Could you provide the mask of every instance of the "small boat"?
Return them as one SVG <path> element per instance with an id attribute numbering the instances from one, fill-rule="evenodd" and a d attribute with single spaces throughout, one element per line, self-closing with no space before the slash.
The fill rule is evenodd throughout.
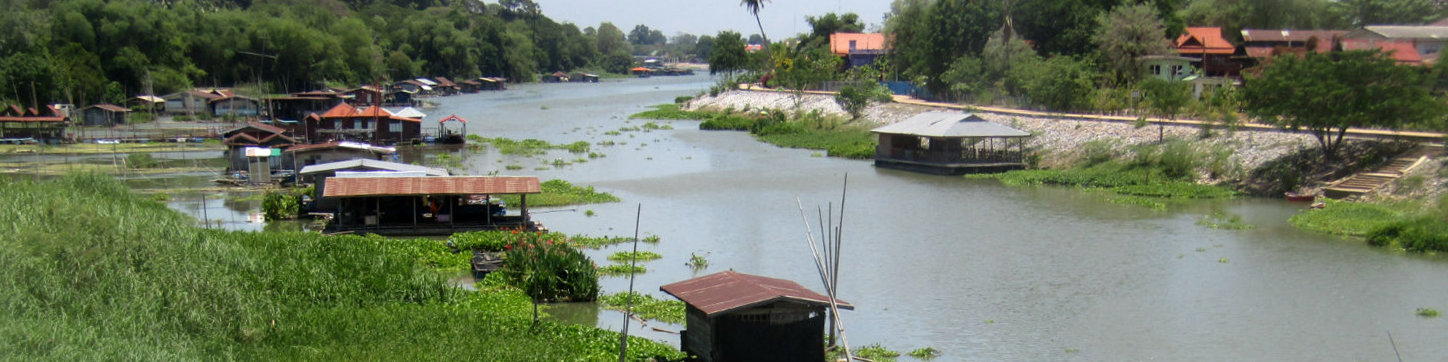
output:
<path id="1" fill-rule="evenodd" d="M 1285 192 L 1285 200 L 1292 202 L 1309 202 L 1315 200 L 1316 195 L 1312 194 L 1302 194 L 1295 192 Z"/>

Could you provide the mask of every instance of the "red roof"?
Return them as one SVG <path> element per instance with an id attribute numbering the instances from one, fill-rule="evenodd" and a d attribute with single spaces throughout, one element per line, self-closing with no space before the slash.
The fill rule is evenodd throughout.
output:
<path id="1" fill-rule="evenodd" d="M 247 129 L 248 128 L 254 128 L 261 131 L 274 134 L 278 134 L 286 132 L 286 130 L 278 127 L 257 122 L 249 122 L 245 125 L 222 132 L 223 134 L 227 134 Z"/>
<path id="2" fill-rule="evenodd" d="M 103 103 L 101 104 L 96 104 L 87 108 L 96 108 L 111 112 L 130 112 L 130 110 L 126 108 L 110 104 Z M 33 109 L 31 109 L 31 114 L 35 113 Z"/>
<path id="3" fill-rule="evenodd" d="M 827 306 L 829 302 L 828 296 L 816 293 L 792 281 L 739 273 L 731 270 L 661 286 L 661 290 L 704 312 L 708 317 L 780 301 L 790 301 Z M 840 309 L 854 309 L 848 303 L 837 300 Z M 327 188 L 330 193 L 330 183 Z"/>
<path id="4" fill-rule="evenodd" d="M 386 110 L 381 107 L 377 107 L 367 107 L 359 109 L 357 113 L 353 117 L 380 118 L 390 118 L 394 115 L 392 113 Z"/>
<path id="5" fill-rule="evenodd" d="M 323 197 L 405 196 L 418 195 L 462 195 L 485 194 L 541 194 L 541 187 L 537 177 L 525 176 L 455 176 L 453 177 L 369 177 L 341 178 L 335 177 L 327 179 Z"/>
<path id="6" fill-rule="evenodd" d="M 467 123 L 468 122 L 464 119 L 455 115 L 451 115 L 448 117 L 444 118 L 439 121 L 439 123 L 442 123 L 450 121 L 458 121 L 463 123 Z"/>
<path id="7" fill-rule="evenodd" d="M 343 118 L 352 117 L 357 113 L 357 109 L 349 104 L 345 103 L 341 103 L 325 112 L 319 117 L 324 118 Z"/>
<path id="8" fill-rule="evenodd" d="M 437 82 L 439 87 L 453 87 L 457 85 L 450 80 L 444 77 L 434 77 L 433 79 Z"/>
<path id="9" fill-rule="evenodd" d="M 1402 65 L 1421 65 L 1423 62 L 1417 50 L 1414 46 L 1411 41 L 1401 41 L 1374 39 L 1343 39 L 1341 43 L 1343 50 L 1371 50 L 1376 49 L 1388 55 Z"/>
<path id="10" fill-rule="evenodd" d="M 1188 27 L 1185 32 L 1173 43 L 1182 55 L 1203 54 L 1222 54 L 1229 55 L 1235 52 L 1235 47 L 1229 42 L 1221 36 L 1221 27 Z"/>
<path id="11" fill-rule="evenodd" d="M 652 72 L 653 70 L 648 68 L 642 67 L 638 67 L 630 69 L 631 72 L 638 72 L 642 71 L 647 72 Z"/>
<path id="12" fill-rule="evenodd" d="M 830 43 L 831 51 L 837 55 L 847 55 L 854 51 L 881 51 L 885 50 L 885 38 L 883 34 L 875 33 L 835 33 L 830 35 Z M 855 43 L 853 49 L 851 46 L 851 40 Z"/>
<path id="13" fill-rule="evenodd" d="M 258 144 L 261 142 L 254 137 L 248 134 L 244 133 L 238 133 L 224 140 L 222 144 L 229 145 L 253 145 Z"/>

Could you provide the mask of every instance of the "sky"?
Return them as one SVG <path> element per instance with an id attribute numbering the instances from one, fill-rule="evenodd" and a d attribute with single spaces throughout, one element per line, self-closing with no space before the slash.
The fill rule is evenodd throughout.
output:
<path id="1" fill-rule="evenodd" d="M 736 0 L 534 0 L 546 16 L 558 22 L 572 22 L 580 28 L 595 27 L 605 21 L 611 22 L 626 34 L 638 24 L 646 25 L 652 30 L 659 30 L 670 37 L 682 32 L 696 35 L 715 34 L 722 30 L 738 31 L 746 37 L 759 32 L 755 18 Z M 883 15 L 889 10 L 891 0 L 776 0 L 765 3 L 760 12 L 760 17 L 767 35 L 772 39 L 790 37 L 810 30 L 805 16 L 817 16 L 832 12 L 839 13 L 855 12 L 867 26 L 882 24 Z"/>

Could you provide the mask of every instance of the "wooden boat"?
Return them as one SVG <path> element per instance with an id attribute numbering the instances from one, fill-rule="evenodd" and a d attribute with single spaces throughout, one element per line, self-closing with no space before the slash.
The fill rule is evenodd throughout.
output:
<path id="1" fill-rule="evenodd" d="M 1302 194 L 1294 192 L 1285 192 L 1285 200 L 1292 202 L 1309 202 L 1315 200 L 1316 195 L 1310 194 Z"/>

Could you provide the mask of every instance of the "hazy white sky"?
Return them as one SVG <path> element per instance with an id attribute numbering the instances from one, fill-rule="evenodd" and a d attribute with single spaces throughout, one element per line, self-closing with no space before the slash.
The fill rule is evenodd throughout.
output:
<path id="1" fill-rule="evenodd" d="M 626 33 L 639 23 L 671 37 L 680 32 L 698 35 L 715 34 L 721 30 L 735 30 L 746 36 L 758 33 L 758 27 L 753 16 L 735 0 L 534 0 L 546 16 L 560 22 L 573 22 L 581 29 L 590 26 L 596 27 L 603 21 L 610 21 Z M 810 31 L 804 16 L 816 16 L 831 12 L 841 13 L 854 12 L 867 24 L 880 24 L 890 5 L 891 0 L 776 0 L 765 3 L 759 13 L 765 30 L 772 40 Z"/>

